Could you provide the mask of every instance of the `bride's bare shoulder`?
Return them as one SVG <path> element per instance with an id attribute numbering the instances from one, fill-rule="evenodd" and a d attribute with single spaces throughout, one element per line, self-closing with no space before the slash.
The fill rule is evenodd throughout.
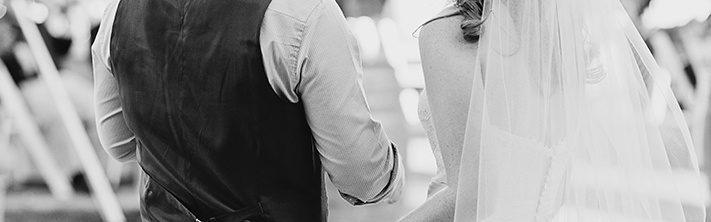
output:
<path id="1" fill-rule="evenodd" d="M 426 60 L 424 57 L 438 57 L 442 59 L 457 60 L 453 58 L 467 57 L 461 59 L 471 59 L 471 56 L 475 56 L 476 52 L 477 44 L 468 42 L 464 39 L 462 30 L 460 27 L 463 17 L 464 16 L 458 15 L 458 9 L 453 6 L 449 6 L 445 8 L 429 22 L 423 25 L 419 34 L 419 44 L 421 56 Z"/>
<path id="2" fill-rule="evenodd" d="M 453 6 L 447 6 L 431 20 L 422 26 L 419 35 L 419 45 L 421 50 L 444 51 L 452 51 L 452 49 L 471 48 L 475 48 L 474 44 L 467 42 L 463 37 L 462 30 L 460 27 L 463 17 L 458 14 L 458 9 Z"/>
<path id="3" fill-rule="evenodd" d="M 452 6 L 450 6 L 437 15 L 431 22 L 425 24 L 420 31 L 419 36 L 419 45 L 421 60 L 425 77 L 426 84 L 431 86 L 434 82 L 426 80 L 434 80 L 430 77 L 457 79 L 464 75 L 470 75 L 475 69 L 475 62 L 478 44 L 469 42 L 464 39 L 462 30 L 460 26 L 464 17 L 458 14 L 458 9 Z"/>

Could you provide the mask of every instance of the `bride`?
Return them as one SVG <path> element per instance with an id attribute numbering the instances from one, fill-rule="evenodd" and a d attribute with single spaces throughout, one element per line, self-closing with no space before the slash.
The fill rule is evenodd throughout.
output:
<path id="1" fill-rule="evenodd" d="M 456 0 L 436 17 L 423 25 L 420 35 L 420 46 L 426 89 L 421 95 L 419 112 L 438 163 L 438 174 L 432 179 L 427 201 L 405 217 L 401 221 L 704 221 L 705 213 L 697 160 L 685 121 L 667 82 L 660 75 L 660 70 L 618 0 Z"/>

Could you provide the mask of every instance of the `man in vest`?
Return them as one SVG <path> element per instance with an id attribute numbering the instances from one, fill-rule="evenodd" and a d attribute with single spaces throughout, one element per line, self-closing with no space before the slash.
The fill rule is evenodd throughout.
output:
<path id="1" fill-rule="evenodd" d="M 144 221 L 323 221 L 327 218 L 324 171 L 349 203 L 359 205 L 398 199 L 404 173 L 397 150 L 390 142 L 379 123 L 371 119 L 361 84 L 362 71 L 357 45 L 335 0 L 114 0 L 107 9 L 92 50 L 94 68 L 96 113 L 101 142 L 107 152 L 118 161 L 137 161 L 142 169 L 141 215 Z"/>

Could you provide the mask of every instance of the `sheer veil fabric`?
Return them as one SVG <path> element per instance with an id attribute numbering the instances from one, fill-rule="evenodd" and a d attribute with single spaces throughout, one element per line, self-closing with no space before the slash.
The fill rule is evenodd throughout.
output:
<path id="1" fill-rule="evenodd" d="M 460 170 L 455 216 L 457 221 L 704 221 L 705 213 L 697 159 L 684 118 L 666 79 L 662 75 L 651 54 L 618 0 L 489 0 L 484 5 L 485 20 L 476 62 L 478 66 L 472 95 Z"/>

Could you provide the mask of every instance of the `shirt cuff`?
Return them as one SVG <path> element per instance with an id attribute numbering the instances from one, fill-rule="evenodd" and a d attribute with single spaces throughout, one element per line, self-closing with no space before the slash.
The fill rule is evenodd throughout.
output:
<path id="1" fill-rule="evenodd" d="M 381 191 L 381 192 L 371 199 L 366 201 L 361 200 L 345 193 L 339 192 L 343 199 L 352 205 L 356 206 L 372 204 L 380 202 L 384 200 L 401 191 L 404 184 L 404 172 L 400 157 L 398 150 L 395 145 L 391 143 L 391 148 L 393 152 L 393 157 L 394 161 L 393 168 L 390 173 L 390 177 L 388 183 Z"/>

